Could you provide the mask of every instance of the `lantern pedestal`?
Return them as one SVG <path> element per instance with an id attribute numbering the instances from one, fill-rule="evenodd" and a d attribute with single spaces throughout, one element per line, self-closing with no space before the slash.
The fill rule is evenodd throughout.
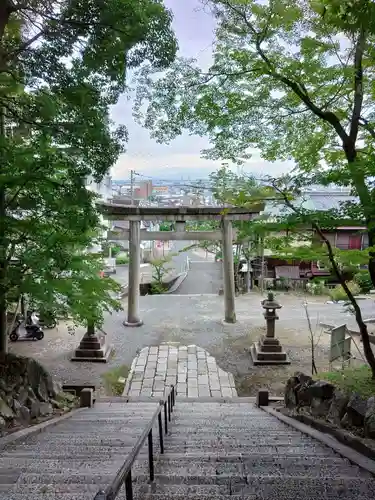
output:
<path id="1" fill-rule="evenodd" d="M 88 327 L 87 331 L 82 338 L 78 348 L 75 351 L 71 361 L 75 361 L 96 362 L 106 363 L 112 351 L 112 346 L 108 345 L 106 341 L 106 335 L 96 333 L 92 327 Z"/>
<path id="2" fill-rule="evenodd" d="M 259 342 L 253 344 L 250 350 L 251 357 L 254 365 L 280 365 L 282 364 L 289 365 L 290 361 L 287 355 L 283 350 L 281 345 L 278 339 L 274 338 L 268 338 L 264 336 L 260 338 Z"/>

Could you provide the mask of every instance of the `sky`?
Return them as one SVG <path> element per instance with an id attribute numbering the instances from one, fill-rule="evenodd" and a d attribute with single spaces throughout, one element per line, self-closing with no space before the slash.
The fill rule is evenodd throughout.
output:
<path id="1" fill-rule="evenodd" d="M 124 94 L 112 111 L 112 118 L 116 123 L 126 125 L 129 133 L 129 139 L 126 153 L 121 156 L 112 171 L 113 179 L 129 179 L 131 169 L 142 175 L 156 179 L 201 178 L 220 167 L 221 163 L 201 158 L 201 150 L 210 146 L 207 139 L 203 137 L 184 135 L 167 144 L 158 144 L 155 140 L 151 139 L 149 131 L 136 124 L 132 117 L 132 98 Z M 212 59 L 212 48 L 214 37 L 215 20 L 208 11 L 204 10 L 199 0 L 165 0 L 166 6 L 172 10 L 174 17 L 173 25 L 179 44 L 179 56 L 197 58 L 199 65 L 203 68 L 208 68 Z M 269 175 L 277 175 L 289 168 L 284 164 L 277 162 L 271 164 L 261 159 L 259 153 L 254 150 L 251 158 L 244 168 L 248 172 L 260 173 L 265 172 Z"/>

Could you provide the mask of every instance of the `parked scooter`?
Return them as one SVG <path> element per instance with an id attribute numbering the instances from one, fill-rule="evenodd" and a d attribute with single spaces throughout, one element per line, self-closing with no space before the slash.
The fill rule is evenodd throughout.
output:
<path id="1" fill-rule="evenodd" d="M 26 340 L 28 339 L 33 340 L 42 340 L 44 337 L 44 333 L 38 324 L 27 324 L 27 320 L 26 322 L 21 315 L 17 315 L 13 328 L 9 335 L 9 339 L 13 342 L 21 339 Z"/>
<path id="2" fill-rule="evenodd" d="M 56 319 L 52 313 L 34 313 L 34 317 L 35 321 L 37 318 L 37 324 L 43 328 L 46 329 L 52 329 L 56 327 L 57 325 L 57 321 Z"/>

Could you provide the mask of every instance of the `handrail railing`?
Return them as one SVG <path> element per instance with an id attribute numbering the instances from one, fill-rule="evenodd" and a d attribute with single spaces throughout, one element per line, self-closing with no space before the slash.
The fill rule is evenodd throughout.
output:
<path id="1" fill-rule="evenodd" d="M 171 416 L 175 402 L 176 392 L 175 388 L 172 384 L 166 399 L 160 401 L 157 409 L 124 463 L 118 471 L 116 476 L 112 482 L 105 490 L 101 490 L 95 495 L 94 500 L 114 500 L 118 494 L 123 484 L 125 484 L 125 490 L 126 500 L 133 500 L 132 474 L 131 473 L 132 467 L 147 438 L 148 441 L 148 451 L 149 473 L 150 481 L 154 481 L 154 466 L 153 443 L 153 436 L 152 431 L 157 418 L 158 422 L 158 428 L 160 448 L 160 453 L 164 454 L 163 415 L 164 417 L 164 433 L 168 434 L 168 424 L 171 420 Z"/>

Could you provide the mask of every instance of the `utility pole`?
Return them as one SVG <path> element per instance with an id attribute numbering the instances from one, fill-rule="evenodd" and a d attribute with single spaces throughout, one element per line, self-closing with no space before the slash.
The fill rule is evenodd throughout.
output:
<path id="1" fill-rule="evenodd" d="M 135 171 L 133 170 L 131 170 L 130 175 L 131 187 L 130 185 L 131 193 L 131 206 L 135 205 L 134 204 L 134 185 Z"/>

